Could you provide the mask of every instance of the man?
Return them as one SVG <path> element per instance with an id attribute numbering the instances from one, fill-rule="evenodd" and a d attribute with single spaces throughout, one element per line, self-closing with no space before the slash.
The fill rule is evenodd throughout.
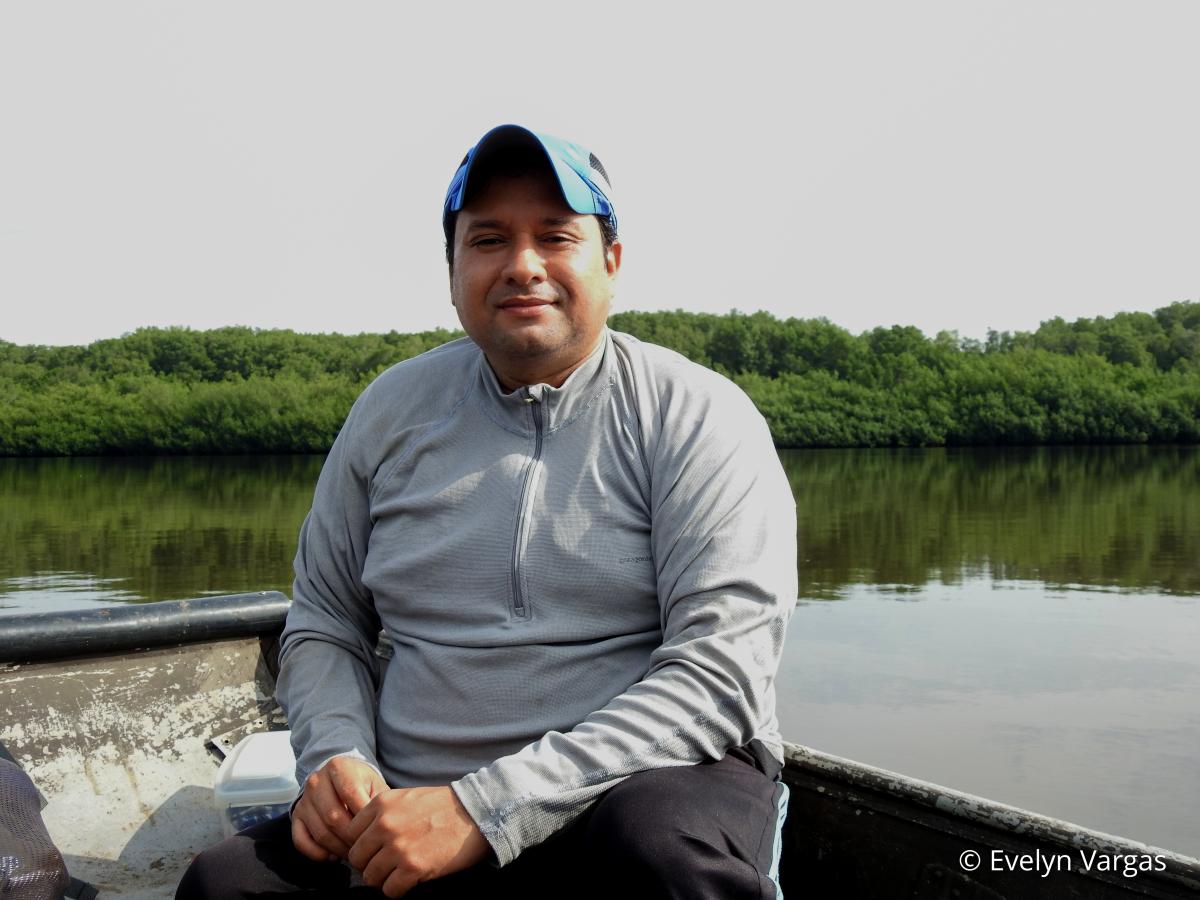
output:
<path id="1" fill-rule="evenodd" d="M 775 871 L 784 802 L 773 681 L 796 588 L 794 505 L 763 419 L 733 384 L 675 354 L 608 331 L 605 325 L 622 254 L 608 177 L 596 157 L 572 143 L 506 125 L 488 132 L 467 155 L 450 185 L 444 212 L 452 301 L 468 337 L 397 365 L 372 383 L 355 404 L 326 462 L 297 552 L 294 598 L 283 640 L 278 694 L 289 715 L 303 790 L 290 818 L 254 828 L 199 857 L 177 896 L 242 897 L 304 890 L 321 897 L 381 889 L 386 896 L 453 897 L 498 890 L 531 896 L 744 897 L 776 896 Z M 374 651 L 381 627 L 395 645 L 393 659 L 381 667 Z"/>

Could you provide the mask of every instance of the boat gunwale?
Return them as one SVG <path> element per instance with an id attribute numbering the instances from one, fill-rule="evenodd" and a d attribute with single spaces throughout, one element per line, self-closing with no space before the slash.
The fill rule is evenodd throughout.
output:
<path id="1" fill-rule="evenodd" d="M 1077 824 L 817 750 L 804 745 L 784 741 L 785 771 L 801 772 L 854 789 L 885 795 L 900 801 L 929 809 L 940 815 L 990 829 L 1032 843 L 1039 842 L 1080 852 L 1096 851 L 1099 856 L 1148 856 L 1162 858 L 1165 870 L 1141 874 L 1178 882 L 1192 888 L 1200 888 L 1200 859 Z"/>
<path id="2" fill-rule="evenodd" d="M 290 601 L 281 591 L 261 591 L 186 599 L 103 606 L 75 610 L 22 613 L 0 616 L 0 664 L 19 664 L 126 652 L 181 644 L 277 634 L 282 630 Z"/>

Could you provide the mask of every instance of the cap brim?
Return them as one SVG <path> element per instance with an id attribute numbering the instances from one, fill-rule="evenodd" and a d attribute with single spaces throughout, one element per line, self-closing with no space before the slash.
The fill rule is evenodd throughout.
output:
<path id="1" fill-rule="evenodd" d="M 554 174 L 567 207 L 580 214 L 612 215 L 611 202 L 606 207 L 586 179 L 562 158 L 561 153 L 579 155 L 577 150 L 566 142 L 547 136 L 543 136 L 521 126 L 509 124 L 493 128 L 475 145 L 456 174 L 445 204 L 445 212 L 460 211 L 468 196 L 471 174 L 498 152 L 516 148 L 539 152 Z M 586 170 L 587 160 L 580 158 L 577 163 Z"/>

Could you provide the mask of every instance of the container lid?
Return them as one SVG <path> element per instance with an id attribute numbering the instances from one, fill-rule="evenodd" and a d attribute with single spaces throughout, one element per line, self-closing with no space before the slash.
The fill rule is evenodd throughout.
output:
<path id="1" fill-rule="evenodd" d="M 214 783 L 214 795 L 217 808 L 289 802 L 298 795 L 299 789 L 295 776 L 296 763 L 290 740 L 290 730 L 252 734 L 243 738 L 221 764 Z"/>

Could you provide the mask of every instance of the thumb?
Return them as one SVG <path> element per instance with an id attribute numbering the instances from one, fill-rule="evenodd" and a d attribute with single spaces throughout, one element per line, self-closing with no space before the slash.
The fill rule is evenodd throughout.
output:
<path id="1" fill-rule="evenodd" d="M 334 785 L 340 798 L 353 818 L 377 794 L 385 787 L 379 775 L 367 765 L 354 766 L 351 771 L 341 772 L 334 778 Z"/>

